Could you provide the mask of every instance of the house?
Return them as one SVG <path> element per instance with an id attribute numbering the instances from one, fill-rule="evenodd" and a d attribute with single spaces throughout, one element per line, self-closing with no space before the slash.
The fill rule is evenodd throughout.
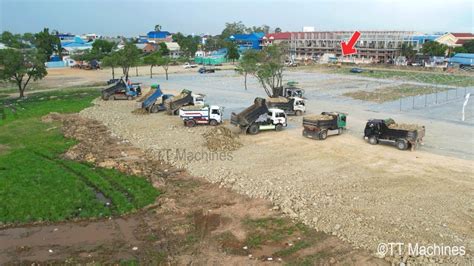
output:
<path id="1" fill-rule="evenodd" d="M 237 44 L 238 46 L 239 51 L 242 51 L 248 49 L 252 49 L 259 50 L 262 48 L 261 45 L 262 38 L 266 35 L 262 32 L 255 32 L 257 33 L 243 34 L 235 34 L 229 37 L 229 40 Z"/>
<path id="2" fill-rule="evenodd" d="M 274 33 L 266 34 L 262 39 L 262 46 L 267 46 L 273 44 L 289 44 L 289 42 L 291 38 L 291 33 L 289 32 L 283 32 L 279 33 Z"/>
<path id="3" fill-rule="evenodd" d="M 172 42 L 172 34 L 167 31 L 151 31 L 147 33 L 147 36 L 148 42 L 160 43 L 161 42 Z"/>
<path id="4" fill-rule="evenodd" d="M 90 49 L 92 48 L 92 43 L 94 42 L 86 42 L 81 38 L 79 36 L 75 36 L 73 40 L 69 40 L 61 41 L 61 45 L 63 49 L 66 53 L 64 54 L 69 54 L 79 51 Z"/>
<path id="5" fill-rule="evenodd" d="M 169 56 L 173 58 L 179 58 L 181 56 L 180 47 L 178 43 L 174 42 L 165 42 L 166 45 L 169 51 L 170 51 Z"/>
<path id="6" fill-rule="evenodd" d="M 469 41 L 474 40 L 474 34 L 470 33 L 447 33 L 443 35 L 436 39 L 437 42 L 441 43 L 453 48 L 462 46 L 465 42 Z"/>

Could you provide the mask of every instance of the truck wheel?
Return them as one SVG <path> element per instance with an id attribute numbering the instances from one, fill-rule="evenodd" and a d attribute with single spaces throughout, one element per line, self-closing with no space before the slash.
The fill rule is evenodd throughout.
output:
<path id="1" fill-rule="evenodd" d="M 179 113 L 179 109 L 172 112 L 173 115 L 178 115 Z"/>
<path id="2" fill-rule="evenodd" d="M 378 141 L 376 137 L 374 136 L 372 136 L 368 138 L 368 142 L 372 145 L 374 145 L 378 144 Z"/>
<path id="3" fill-rule="evenodd" d="M 131 96 L 127 96 L 127 100 L 132 100 L 134 98 Z"/>
<path id="4" fill-rule="evenodd" d="M 212 126 L 217 126 L 218 124 L 219 123 L 215 120 L 214 119 L 210 120 L 210 123 L 208 123 Z"/>
<path id="5" fill-rule="evenodd" d="M 302 111 L 300 110 L 298 110 L 295 112 L 296 116 L 301 116 L 302 115 Z"/>
<path id="6" fill-rule="evenodd" d="M 259 133 L 259 126 L 255 124 L 251 125 L 248 129 L 248 133 L 252 135 L 254 135 Z"/>
<path id="7" fill-rule="evenodd" d="M 302 134 L 304 137 L 307 137 L 308 133 L 306 129 L 303 129 Z"/>
<path id="8" fill-rule="evenodd" d="M 327 137 L 327 130 L 322 130 L 319 134 L 319 139 L 321 140 L 325 140 Z"/>
<path id="9" fill-rule="evenodd" d="M 195 121 L 191 119 L 192 120 L 187 120 L 185 121 L 185 125 L 188 127 L 193 127 L 197 124 L 196 123 Z"/>
<path id="10" fill-rule="evenodd" d="M 404 140 L 398 140 L 396 143 L 397 148 L 400 150 L 406 150 L 408 147 L 408 143 Z"/>
<path id="11" fill-rule="evenodd" d="M 159 107 L 157 105 L 153 105 L 150 110 L 151 110 L 151 113 L 158 113 L 159 111 Z"/>
<path id="12" fill-rule="evenodd" d="M 278 123 L 275 127 L 276 132 L 277 131 L 281 131 L 283 129 L 283 125 L 279 124 Z"/>

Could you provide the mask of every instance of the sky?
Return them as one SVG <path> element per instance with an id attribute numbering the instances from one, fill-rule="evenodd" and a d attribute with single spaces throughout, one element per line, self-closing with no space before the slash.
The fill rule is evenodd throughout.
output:
<path id="1" fill-rule="evenodd" d="M 474 32 L 474 1 L 468 0 L 318 0 L 251 0 L 118 0 L 114 1 L 108 0 L 0 0 L 0 32 L 7 30 L 15 33 L 38 32 L 45 27 L 75 34 L 92 33 L 110 36 L 121 35 L 131 37 L 145 34 L 157 24 L 161 25 L 163 30 L 188 34 L 219 34 L 227 22 L 241 21 L 247 26 L 267 24 L 272 28 L 279 27 L 286 31 L 301 31 L 303 26 L 313 26 L 317 30 L 411 30 L 429 33 L 434 32 Z"/>

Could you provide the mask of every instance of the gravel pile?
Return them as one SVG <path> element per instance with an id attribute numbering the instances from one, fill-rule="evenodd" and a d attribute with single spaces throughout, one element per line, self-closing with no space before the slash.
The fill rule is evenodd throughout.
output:
<path id="1" fill-rule="evenodd" d="M 243 145 L 238 141 L 238 136 L 229 129 L 223 126 L 219 126 L 210 129 L 206 132 L 203 135 L 205 139 L 205 144 L 207 148 L 211 151 L 235 151 Z"/>
<path id="2" fill-rule="evenodd" d="M 391 129 L 406 130 L 413 131 L 422 130 L 423 128 L 422 126 L 415 124 L 407 124 L 399 123 L 401 124 L 396 123 L 392 123 L 387 126 Z"/>
<path id="3" fill-rule="evenodd" d="M 329 115 L 308 115 L 303 118 L 306 120 L 315 120 L 313 121 L 320 120 L 333 120 L 333 117 Z"/>
<path id="4" fill-rule="evenodd" d="M 378 244 L 393 242 L 435 244 L 466 247 L 467 254 L 471 254 L 474 249 L 474 233 L 472 229 L 472 208 L 474 204 L 472 175 L 474 167 L 462 160 L 420 152 L 401 152 L 390 147 L 366 145 L 363 141 L 348 134 L 335 137 L 323 142 L 315 142 L 301 137 L 300 127 L 286 129 L 282 132 L 266 132 L 253 136 L 240 136 L 239 140 L 243 146 L 230 152 L 232 156 L 210 161 L 199 159 L 209 152 L 206 143 L 207 131 L 214 129 L 207 126 L 185 127 L 181 119 L 161 113 L 137 117 L 131 113 L 137 103 L 130 101 L 106 101 L 96 100 L 94 106 L 82 111 L 81 115 L 101 121 L 114 133 L 154 156 L 159 157 L 178 167 L 186 168 L 192 175 L 202 177 L 250 197 L 269 199 L 289 216 L 317 229 L 334 235 L 358 248 L 367 249 L 375 254 Z M 472 256 L 442 257 L 410 257 L 404 253 L 400 256 L 386 256 L 387 260 L 395 263 L 406 262 L 429 263 L 440 262 L 472 264 Z M 217 135 L 227 136 L 227 131 L 223 131 Z M 176 156 L 184 153 L 189 157 Z"/>

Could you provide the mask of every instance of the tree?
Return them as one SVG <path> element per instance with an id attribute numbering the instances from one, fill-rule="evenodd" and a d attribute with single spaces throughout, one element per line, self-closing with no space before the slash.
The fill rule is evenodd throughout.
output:
<path id="1" fill-rule="evenodd" d="M 407 61 L 412 61 L 414 58 L 417 52 L 416 51 L 411 44 L 403 43 L 401 47 L 401 55 L 406 57 L 409 60 Z"/>
<path id="2" fill-rule="evenodd" d="M 186 55 L 193 58 L 198 49 L 198 47 L 201 42 L 201 38 L 198 36 L 193 36 L 191 35 L 185 36 L 181 33 L 177 32 L 179 33 L 174 34 L 173 37 L 173 41 L 174 41 L 178 43 L 180 47 L 182 52 Z"/>
<path id="3" fill-rule="evenodd" d="M 276 33 L 281 33 L 282 31 L 282 29 L 280 27 L 276 27 L 274 31 Z"/>
<path id="4" fill-rule="evenodd" d="M 107 67 L 111 67 L 112 71 L 112 79 L 115 79 L 115 67 L 119 66 L 118 61 L 118 54 L 117 52 L 113 52 L 103 58 L 102 61 L 102 66 Z"/>
<path id="5" fill-rule="evenodd" d="M 242 22 L 243 21 L 239 21 L 237 22 L 227 23 L 226 22 L 225 27 L 220 36 L 221 39 L 223 40 L 227 39 L 231 36 L 235 34 L 243 34 L 247 32 L 247 28 L 246 27 Z"/>
<path id="6" fill-rule="evenodd" d="M 159 65 L 159 58 L 161 58 L 162 57 L 160 52 L 158 51 L 155 52 L 151 54 L 150 54 L 144 58 L 144 63 L 148 65 L 150 65 L 150 79 L 152 79 L 153 78 L 152 73 L 153 66 L 154 67 Z"/>
<path id="7" fill-rule="evenodd" d="M 31 79 L 35 81 L 44 78 L 47 74 L 45 63 L 45 55 L 38 50 L 22 50 L 24 51 L 13 49 L 2 49 L 0 52 L 0 79 L 16 83 L 19 90 L 20 98 L 24 97 L 24 93 Z"/>
<path id="8" fill-rule="evenodd" d="M 267 25 L 264 25 L 260 26 L 256 27 L 258 26 L 249 27 L 247 30 L 247 33 L 258 32 L 264 32 L 262 33 L 268 34 L 270 31 L 270 27 Z"/>
<path id="9" fill-rule="evenodd" d="M 257 64 L 257 69 L 254 74 L 262 86 L 269 97 L 278 96 L 278 91 L 282 85 L 284 62 L 285 56 L 283 52 L 281 47 L 277 45 L 271 45 L 273 46 L 268 46 L 259 52 L 259 61 Z"/>
<path id="10" fill-rule="evenodd" d="M 470 41 L 465 42 L 462 47 L 466 49 L 466 53 L 474 53 L 474 40 L 470 40 Z"/>
<path id="11" fill-rule="evenodd" d="M 165 43 L 161 42 L 163 43 L 159 43 L 159 48 L 158 50 L 162 56 L 168 56 L 170 53 L 170 51 Z"/>
<path id="12" fill-rule="evenodd" d="M 46 60 L 47 60 L 56 52 L 61 58 L 61 53 L 62 51 L 60 39 L 56 36 L 49 33 L 49 29 L 44 27 L 43 31 L 36 33 L 35 36 L 34 44 L 36 48 L 46 55 Z"/>
<path id="13" fill-rule="evenodd" d="M 236 70 L 238 73 L 244 76 L 244 85 L 246 91 L 247 89 L 247 77 L 250 73 L 252 75 L 256 73 L 258 67 L 260 52 L 257 51 L 252 49 L 248 49 L 250 50 L 247 50 L 243 53 L 242 58 Z"/>
<path id="14" fill-rule="evenodd" d="M 226 46 L 227 46 L 227 52 L 226 57 L 228 60 L 232 60 L 233 64 L 234 62 L 234 61 L 239 59 L 240 57 L 240 55 L 236 44 L 232 42 L 228 42 Z"/>
<path id="15" fill-rule="evenodd" d="M 97 55 L 99 57 L 95 59 L 100 59 L 112 52 L 113 48 L 115 47 L 115 43 L 104 40 L 98 39 L 99 40 L 95 40 L 92 44 L 92 53 Z"/>
<path id="16" fill-rule="evenodd" d="M 448 49 L 448 46 L 445 45 L 434 41 L 429 41 L 424 43 L 421 50 L 424 55 L 435 56 L 445 56 Z"/>
<path id="17" fill-rule="evenodd" d="M 459 53 L 468 53 L 468 50 L 463 46 L 459 47 L 455 47 L 453 50 L 453 55 Z"/>
<path id="18" fill-rule="evenodd" d="M 169 66 L 172 60 L 171 59 L 169 56 L 162 56 L 158 61 L 158 65 L 162 66 L 165 72 L 166 80 L 168 80 L 168 72 Z"/>
<path id="19" fill-rule="evenodd" d="M 162 29 L 161 25 L 158 24 L 154 26 L 154 30 L 158 32 L 161 31 L 161 27 Z"/>
<path id="20" fill-rule="evenodd" d="M 23 48 L 28 48 L 28 45 L 24 43 L 21 35 L 17 34 L 13 34 L 7 31 L 4 31 L 0 36 L 0 42 L 4 44 L 5 44 L 5 46 L 12 48 L 22 49 Z"/>
<path id="21" fill-rule="evenodd" d="M 117 65 L 121 67 L 126 80 L 128 80 L 130 66 L 131 67 L 138 65 L 140 57 L 141 51 L 141 50 L 136 47 L 135 44 L 129 42 L 125 44 L 124 48 L 118 51 L 117 54 Z"/>

